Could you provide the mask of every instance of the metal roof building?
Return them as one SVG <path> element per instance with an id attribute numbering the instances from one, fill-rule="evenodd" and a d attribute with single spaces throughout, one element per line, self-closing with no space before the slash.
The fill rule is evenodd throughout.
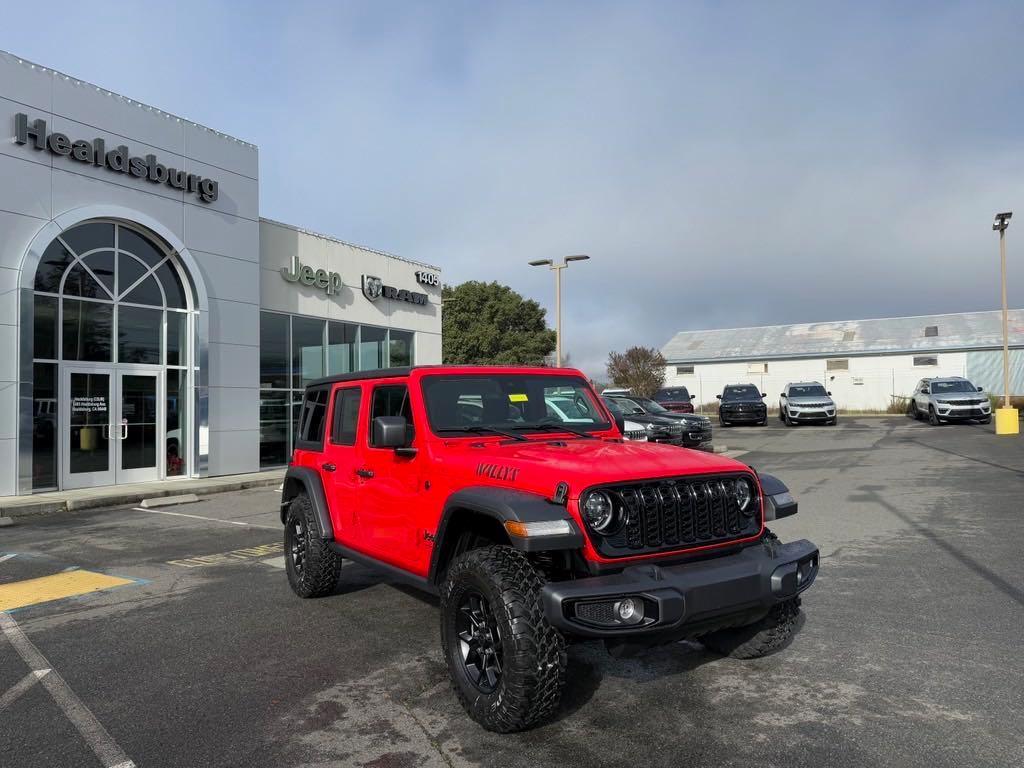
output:
<path id="1" fill-rule="evenodd" d="M 797 359 L 811 357 L 827 357 L 995 349 L 1002 348 L 1001 311 L 949 314 L 739 328 L 679 332 L 660 350 L 669 364 L 734 360 Z M 1010 346 L 1024 349 L 1024 310 L 1011 310 L 1009 314 Z"/>
<path id="2" fill-rule="evenodd" d="M 710 403 L 726 384 L 753 383 L 762 388 L 770 405 L 786 383 L 796 381 L 819 381 L 831 387 L 841 407 L 884 410 L 895 400 L 910 394 L 919 378 L 942 376 L 965 376 L 990 392 L 1003 392 L 1001 311 L 976 312 L 709 330 L 680 331 L 661 350 L 666 360 L 666 386 L 686 386 L 699 403 Z M 1024 394 L 1024 309 L 1009 312 L 1009 341 L 1011 349 L 1011 394 Z"/>

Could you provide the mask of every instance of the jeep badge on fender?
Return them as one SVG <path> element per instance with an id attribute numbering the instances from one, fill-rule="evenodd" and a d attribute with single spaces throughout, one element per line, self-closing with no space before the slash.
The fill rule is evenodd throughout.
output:
<path id="1" fill-rule="evenodd" d="M 782 544 L 765 523 L 797 513 L 797 504 L 784 484 L 733 459 L 667 444 L 623 440 L 621 417 L 612 414 L 579 371 L 569 369 L 427 366 L 341 374 L 308 384 L 298 419 L 294 454 L 283 485 L 281 506 L 287 578 L 295 594 L 307 599 L 334 593 L 345 557 L 440 596 L 440 643 L 457 697 L 469 715 L 488 730 L 507 734 L 547 721 L 557 710 L 567 671 L 567 642 L 574 638 L 601 639 L 615 653 L 688 639 L 737 658 L 755 658 L 784 647 L 800 625 L 800 594 L 814 582 L 819 566 L 818 547 L 805 539 Z"/>

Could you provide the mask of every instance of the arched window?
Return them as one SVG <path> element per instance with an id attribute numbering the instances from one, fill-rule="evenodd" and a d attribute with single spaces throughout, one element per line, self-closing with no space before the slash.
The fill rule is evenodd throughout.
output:
<path id="1" fill-rule="evenodd" d="M 116 221 L 88 221 L 65 230 L 45 249 L 34 278 L 33 393 L 35 418 L 33 449 L 33 489 L 56 487 L 57 422 L 60 363 L 79 363 L 166 368 L 162 380 L 168 459 L 165 476 L 186 473 L 184 444 L 192 314 L 197 302 L 190 282 L 172 250 L 151 234 Z"/>

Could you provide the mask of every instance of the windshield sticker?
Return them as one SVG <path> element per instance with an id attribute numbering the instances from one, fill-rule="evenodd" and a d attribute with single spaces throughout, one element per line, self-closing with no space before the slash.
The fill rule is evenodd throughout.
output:
<path id="1" fill-rule="evenodd" d="M 510 402 L 515 403 L 524 402 L 528 402 L 528 396 L 523 393 L 510 393 L 508 396 Z"/>

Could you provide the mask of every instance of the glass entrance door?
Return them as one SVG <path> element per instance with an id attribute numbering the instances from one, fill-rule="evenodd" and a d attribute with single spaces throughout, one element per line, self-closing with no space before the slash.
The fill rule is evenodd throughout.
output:
<path id="1" fill-rule="evenodd" d="M 63 369 L 63 390 L 68 407 L 63 409 L 62 432 L 64 436 L 61 487 L 67 489 L 156 480 L 160 478 L 159 449 L 163 411 L 162 379 L 157 371 L 68 366 Z"/>
<path id="2" fill-rule="evenodd" d="M 154 480 L 159 478 L 158 449 L 158 434 L 161 399 L 159 391 L 160 380 L 157 373 L 117 371 L 117 393 L 118 419 L 115 423 L 116 451 L 116 481 L 120 483 Z"/>
<path id="3" fill-rule="evenodd" d="M 67 407 L 62 409 L 63 434 L 67 436 L 63 453 L 62 488 L 92 487 L 115 483 L 114 441 L 111 434 L 114 403 L 114 372 L 107 370 L 64 368 L 63 390 Z"/>

